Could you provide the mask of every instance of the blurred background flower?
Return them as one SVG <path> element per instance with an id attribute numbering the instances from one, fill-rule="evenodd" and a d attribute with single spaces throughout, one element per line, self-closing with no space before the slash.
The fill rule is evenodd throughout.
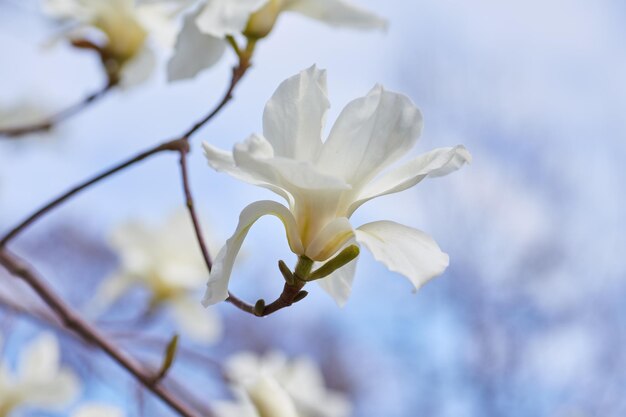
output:
<path id="1" fill-rule="evenodd" d="M 259 129 L 263 106 L 281 80 L 315 63 L 328 70 L 332 121 L 345 103 L 377 82 L 411 97 L 424 114 L 425 128 L 414 155 L 434 147 L 463 142 L 472 152 L 474 163 L 461 175 L 442 178 L 405 193 L 378 199 L 354 215 L 358 224 L 382 216 L 432 234 L 451 259 L 448 271 L 412 297 L 409 284 L 365 255 L 359 262 L 351 302 L 342 310 L 317 290 L 296 306 L 262 320 L 244 315 L 226 303 L 217 307 L 224 319 L 224 339 L 208 349 L 183 338 L 181 352 L 170 375 L 174 384 L 184 380 L 197 398 L 228 400 L 230 394 L 215 363 L 238 351 L 266 352 L 280 349 L 290 357 L 305 355 L 319 365 L 328 387 L 349 397 L 355 417 L 472 416 L 620 416 L 625 414 L 626 354 L 622 348 L 626 335 L 623 300 L 626 293 L 626 237 L 621 228 L 624 212 L 626 124 L 621 113 L 626 106 L 625 6 L 618 0 L 588 2 L 520 0 L 506 2 L 431 0 L 417 2 L 360 0 L 359 4 L 390 20 L 388 34 L 334 30 L 295 15 L 280 22 L 255 53 L 254 65 L 227 111 L 200 132 L 191 155 L 192 183 L 199 208 L 219 243 L 235 228 L 238 213 L 249 203 L 271 195 L 208 170 L 197 145 L 201 139 L 226 149 Z M 133 91 L 113 93 L 41 141 L 0 142 L 0 227 L 7 229 L 35 207 L 97 170 L 189 127 L 222 93 L 230 75 L 228 58 L 192 81 L 166 86 L 163 70 Z M 15 250 L 26 255 L 76 307 L 116 268 L 116 260 L 104 239 L 116 225 L 133 217 L 158 225 L 182 200 L 175 158 L 165 155 L 92 189 L 36 225 L 15 243 Z M 0 48 L 11 65 L 0 65 L 0 108 L 44 100 L 46 107 L 63 108 L 103 83 L 96 59 L 63 46 L 45 52 L 39 47 L 56 29 L 40 13 L 35 0 L 0 0 Z M 141 403 L 149 416 L 170 415 L 108 361 L 72 339 L 60 339 L 68 361 L 85 380 L 84 401 L 105 401 L 138 414 Z M 276 220 L 266 219 L 254 226 L 246 242 L 247 260 L 235 268 L 234 292 L 250 301 L 276 296 L 282 284 L 275 261 L 292 259 Z M 115 340 L 156 367 L 173 328 L 164 326 L 143 333 L 121 320 L 100 326 L 117 334 Z M 19 318 L 3 307 L 0 320 L 7 344 L 2 357 L 16 359 L 22 342 L 40 330 L 40 324 Z M 116 312 L 123 318 L 135 304 L 122 302 Z M 120 334 L 130 327 L 136 337 Z"/>

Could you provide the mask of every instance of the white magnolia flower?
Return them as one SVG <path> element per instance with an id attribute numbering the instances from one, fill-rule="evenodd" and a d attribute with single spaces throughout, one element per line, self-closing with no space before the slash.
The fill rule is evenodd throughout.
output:
<path id="1" fill-rule="evenodd" d="M 345 417 L 350 415 L 351 405 L 344 395 L 326 388 L 324 379 L 317 365 L 307 358 L 300 358 L 290 361 L 281 353 L 274 352 L 263 356 L 258 356 L 252 353 L 242 353 L 231 358 L 226 365 L 227 374 L 233 385 L 233 389 L 238 400 L 236 403 L 220 403 L 216 409 L 219 417 Z M 272 414 L 267 410 L 278 410 Z"/>
<path id="2" fill-rule="evenodd" d="M 206 281 L 207 269 L 200 251 L 189 216 L 181 210 L 170 217 L 162 227 L 156 228 L 140 223 L 128 223 L 122 225 L 112 233 L 110 244 L 121 259 L 118 270 L 101 284 L 91 308 L 95 312 L 99 312 L 110 305 L 134 286 L 142 287 L 151 293 L 151 307 L 164 307 L 172 316 L 178 327 L 185 333 L 196 340 L 208 343 L 217 340 L 221 334 L 221 326 L 218 316 L 212 311 L 206 312 L 197 302 L 197 293 Z"/>
<path id="3" fill-rule="evenodd" d="M 101 404 L 87 404 L 79 407 L 72 415 L 72 417 L 124 417 L 125 413 L 118 408 L 113 406 Z"/>
<path id="4" fill-rule="evenodd" d="M 272 29 L 280 14 L 284 12 L 295 12 L 334 26 L 361 29 L 385 29 L 388 24 L 385 20 L 345 0 L 205 0 L 194 12 L 187 16 L 177 41 L 176 50 L 168 65 L 169 80 L 191 78 L 201 71 L 215 64 L 221 57 L 226 47 L 226 37 L 243 34 L 250 39 L 255 40 L 265 37 Z"/>
<path id="5" fill-rule="evenodd" d="M 120 83 L 124 86 L 134 85 L 148 79 L 156 64 L 153 41 L 164 47 L 171 47 L 176 36 L 175 16 L 180 7 L 165 1 L 155 5 L 133 0 L 43 0 L 44 11 L 57 18 L 68 19 L 77 22 L 79 26 L 67 34 L 71 40 L 87 40 L 97 45 L 102 53 L 110 74 L 121 78 Z"/>
<path id="6" fill-rule="evenodd" d="M 448 256 L 441 251 L 433 239 L 423 232 L 389 221 L 376 221 L 354 229 L 348 220 L 356 209 L 373 198 L 405 190 L 415 185 L 425 178 L 446 175 L 470 161 L 470 153 L 462 146 L 435 149 L 381 175 L 380 173 L 403 156 L 415 145 L 422 128 L 422 114 L 406 96 L 375 87 L 366 96 L 350 102 L 340 115 L 324 143 L 321 138 L 329 102 L 327 97 L 325 72 L 313 67 L 283 82 L 266 105 L 263 120 L 264 136 L 254 135 L 236 146 L 231 154 L 204 143 L 204 149 L 210 165 L 239 179 L 272 190 L 288 202 L 290 209 L 273 201 L 256 201 L 242 211 L 237 229 L 216 258 L 203 303 L 208 306 L 226 299 L 228 285 L 235 258 L 250 227 L 263 215 L 278 216 L 284 224 L 291 250 L 299 256 L 324 263 L 349 244 L 360 244 L 370 250 L 375 258 L 391 270 L 405 275 L 417 289 L 430 279 L 442 273 L 448 265 Z M 349 296 L 356 262 L 351 262 L 318 282 L 341 306 Z"/>
<path id="7" fill-rule="evenodd" d="M 20 354 L 18 363 L 14 372 L 10 369 L 8 364 L 0 362 L 0 417 L 9 417 L 14 410 L 21 407 L 33 407 L 43 409 L 50 409 L 61 410 L 77 397 L 79 390 L 79 382 L 74 373 L 68 369 L 61 366 L 60 349 L 56 339 L 51 333 L 46 333 L 33 340 Z"/>

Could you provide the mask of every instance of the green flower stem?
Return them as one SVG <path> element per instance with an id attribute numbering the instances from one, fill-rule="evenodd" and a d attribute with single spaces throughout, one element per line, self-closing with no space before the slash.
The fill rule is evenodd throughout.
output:
<path id="1" fill-rule="evenodd" d="M 297 280 L 306 281 L 312 269 L 314 261 L 307 257 L 303 255 L 300 256 L 297 264 L 295 268 L 294 274 Z"/>

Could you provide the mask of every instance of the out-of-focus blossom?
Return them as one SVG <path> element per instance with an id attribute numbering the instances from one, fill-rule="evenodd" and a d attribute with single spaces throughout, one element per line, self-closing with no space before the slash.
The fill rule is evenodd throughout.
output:
<path id="1" fill-rule="evenodd" d="M 120 259 L 120 266 L 109 278 L 104 281 L 96 295 L 92 308 L 96 313 L 102 311 L 133 287 L 139 286 L 150 292 L 150 308 L 163 307 L 168 311 L 181 331 L 198 341 L 207 343 L 215 341 L 221 334 L 220 320 L 213 311 L 206 312 L 198 302 L 198 292 L 202 287 L 208 273 L 197 242 L 189 216 L 182 210 L 172 215 L 163 226 L 155 228 L 138 222 L 123 224 L 112 233 L 110 243 Z"/>
<path id="2" fill-rule="evenodd" d="M 205 306 L 227 299 L 227 289 L 235 258 L 251 226 L 263 215 L 274 215 L 281 219 L 285 227 L 290 248 L 302 260 L 325 262 L 348 247 L 361 244 L 371 251 L 375 258 L 391 270 L 405 275 L 417 289 L 432 278 L 442 273 L 448 265 L 448 256 L 441 251 L 433 239 L 423 232 L 391 221 L 378 221 L 353 229 L 348 219 L 356 209 L 373 198 L 406 190 L 428 177 L 442 176 L 455 171 L 471 159 L 469 152 L 462 146 L 435 149 L 379 176 L 381 172 L 402 157 L 415 145 L 422 128 L 422 114 L 406 96 L 384 90 L 381 86 L 374 87 L 367 95 L 348 104 L 338 118 L 325 143 L 321 139 L 328 103 L 325 71 L 312 67 L 281 84 L 266 106 L 263 118 L 264 136 L 255 134 L 242 143 L 235 145 L 233 152 L 225 152 L 205 143 L 204 148 L 210 165 L 239 179 L 274 191 L 289 203 L 289 209 L 273 201 L 261 201 L 251 204 L 242 211 L 237 229 L 216 258 L 204 300 Z M 349 296 L 355 270 L 355 262 L 351 261 L 318 282 L 339 304 L 343 304 Z"/>
<path id="3" fill-rule="evenodd" d="M 100 404 L 86 404 L 79 407 L 72 415 L 72 417 L 124 417 L 125 415 L 123 411 L 116 407 L 108 405 Z"/>
<path id="4" fill-rule="evenodd" d="M 61 410 L 78 396 L 80 385 L 76 375 L 68 369 L 61 366 L 60 350 L 58 342 L 52 334 L 46 333 L 39 336 L 23 349 L 20 354 L 16 369 L 12 371 L 8 363 L 0 362 L 0 417 L 6 417 L 11 416 L 13 411 L 22 407 L 30 407 L 45 409 Z"/>
<path id="5" fill-rule="evenodd" d="M 226 38 L 243 34 L 253 42 L 268 35 L 274 26 L 280 14 L 292 11 L 337 27 L 346 27 L 360 29 L 384 29 L 388 25 L 385 20 L 345 0 L 206 0 L 192 13 L 187 16 L 177 41 L 176 50 L 169 63 L 168 68 L 169 80 L 191 78 L 201 71 L 215 64 L 221 57 L 227 45 Z"/>
<path id="6" fill-rule="evenodd" d="M 232 381 L 233 389 L 238 401 L 234 403 L 219 403 L 216 408 L 220 417 L 293 417 L 349 417 L 352 406 L 343 394 L 327 389 L 322 375 L 317 365 L 306 357 L 289 361 L 282 353 L 274 352 L 263 356 L 258 356 L 252 353 L 243 353 L 236 355 L 229 360 L 226 366 L 228 378 Z M 269 411 L 277 410 L 274 415 Z"/>
<path id="7" fill-rule="evenodd" d="M 79 25 L 71 29 L 66 35 L 76 46 L 97 49 L 101 56 L 110 77 L 118 79 L 122 85 L 127 86 L 142 82 L 150 76 L 156 63 L 153 47 L 157 44 L 163 47 L 172 47 L 176 34 L 176 26 L 175 17 L 181 6 L 168 1 L 152 4 L 130 0 L 43 0 L 43 6 L 45 11 L 53 17 L 75 21 Z"/>

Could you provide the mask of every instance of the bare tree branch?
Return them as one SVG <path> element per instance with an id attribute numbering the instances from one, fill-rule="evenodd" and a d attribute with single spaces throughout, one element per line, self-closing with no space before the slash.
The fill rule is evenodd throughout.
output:
<path id="1" fill-rule="evenodd" d="M 66 327 L 74 331 L 84 339 L 97 346 L 116 362 L 130 373 L 147 388 L 179 414 L 184 417 L 199 417 L 198 414 L 183 404 L 162 385 L 153 381 L 153 375 L 136 361 L 111 342 L 98 330 L 92 326 L 58 296 L 22 259 L 2 248 L 0 252 L 0 263 L 12 274 L 26 282 L 58 316 Z"/>
<path id="2" fill-rule="evenodd" d="M 82 100 L 59 112 L 39 122 L 27 125 L 12 127 L 0 128 L 0 137 L 5 137 L 11 139 L 16 139 L 21 136 L 32 133 L 47 131 L 51 129 L 56 125 L 68 119 L 81 112 L 100 99 L 107 95 L 112 89 L 116 85 L 116 81 L 110 80 L 104 87 L 82 99 Z"/>

